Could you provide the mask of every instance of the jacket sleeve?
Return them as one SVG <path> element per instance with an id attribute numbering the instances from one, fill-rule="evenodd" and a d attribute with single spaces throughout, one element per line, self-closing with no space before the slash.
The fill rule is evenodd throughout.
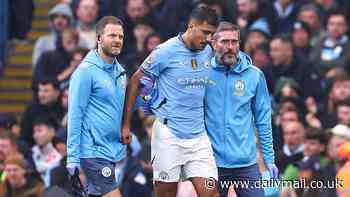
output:
<path id="1" fill-rule="evenodd" d="M 269 164 L 274 163 L 274 153 L 272 139 L 272 132 L 271 117 L 272 113 L 270 97 L 268 91 L 265 78 L 262 72 L 260 72 L 257 86 L 252 108 L 253 110 L 255 124 L 257 129 L 258 133 L 259 142 L 261 150 L 262 151 L 265 164 Z"/>
<path id="2" fill-rule="evenodd" d="M 152 78 L 157 77 L 159 77 L 161 72 L 162 72 L 166 69 L 167 65 L 162 62 L 168 58 L 167 51 L 169 50 L 160 49 L 159 47 L 155 49 L 151 52 L 151 53 L 144 61 L 140 66 L 140 69 L 148 76 Z"/>
<path id="3" fill-rule="evenodd" d="M 87 105 L 88 105 L 92 87 L 92 76 L 90 72 L 88 67 L 84 67 L 86 65 L 81 65 L 78 67 L 83 67 L 76 70 L 72 76 L 70 83 L 69 90 L 69 95 L 68 118 L 68 123 L 67 146 L 67 164 L 71 163 L 75 163 L 80 164 L 80 144 L 83 120 L 83 118 L 86 112 Z"/>

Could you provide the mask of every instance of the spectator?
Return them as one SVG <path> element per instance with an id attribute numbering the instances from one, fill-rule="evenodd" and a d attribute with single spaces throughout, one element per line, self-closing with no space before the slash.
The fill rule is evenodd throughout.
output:
<path id="1" fill-rule="evenodd" d="M 87 44 L 86 48 L 91 49 L 95 48 L 96 44 L 96 27 L 95 29 L 98 12 L 98 5 L 97 0 L 80 0 L 76 11 L 77 21 L 76 27 L 78 32 L 79 32 L 80 37 L 87 42 Z"/>
<path id="2" fill-rule="evenodd" d="M 336 109 L 337 123 L 340 124 L 346 125 L 350 126 L 350 97 L 348 98 L 347 98 L 336 103 Z"/>
<path id="3" fill-rule="evenodd" d="M 260 24 L 254 23 L 249 29 L 247 34 L 245 43 L 244 48 L 244 52 L 248 53 L 250 56 L 252 53 L 257 47 L 260 44 L 268 43 L 271 35 L 270 31 L 267 26 L 261 26 Z"/>
<path id="4" fill-rule="evenodd" d="M 271 63 L 271 59 L 269 55 L 269 44 L 267 43 L 261 43 L 263 44 L 258 44 L 255 50 L 252 51 L 252 60 L 257 67 L 261 69 L 266 66 L 270 64 Z"/>
<path id="5" fill-rule="evenodd" d="M 322 130 L 316 129 L 312 129 L 312 128 L 305 131 L 305 139 L 303 143 L 304 150 L 303 153 L 304 157 L 301 159 L 304 160 L 304 161 L 311 157 L 316 157 L 318 158 L 320 163 L 318 171 L 319 170 L 320 170 L 326 166 L 327 166 L 329 162 L 325 156 L 324 155 L 328 141 L 328 139 L 326 133 Z M 298 178 L 300 167 L 300 162 L 296 162 L 298 163 L 290 163 L 287 167 L 283 174 L 283 179 L 288 180 L 297 180 Z"/>
<path id="6" fill-rule="evenodd" d="M 154 33 L 154 28 L 148 23 L 144 21 L 140 21 L 135 23 L 135 26 L 133 30 L 133 35 L 135 39 L 135 45 L 133 51 L 135 52 L 130 53 L 123 58 L 122 62 L 126 69 L 128 74 L 130 74 L 137 70 L 138 66 L 142 63 L 149 53 L 144 57 L 143 58 L 144 54 L 143 53 L 146 46 L 145 45 L 145 40 L 149 35 Z"/>
<path id="7" fill-rule="evenodd" d="M 60 83 L 60 88 L 62 88 L 68 86 L 69 80 L 72 74 L 81 62 L 88 52 L 88 50 L 87 49 L 77 48 L 79 49 L 75 49 L 70 55 L 70 60 L 67 68 L 66 68 L 61 72 L 58 74 L 57 75 L 57 79 Z"/>
<path id="8" fill-rule="evenodd" d="M 349 175 L 350 169 L 350 142 L 348 142 L 344 144 L 339 148 L 338 154 L 345 162 L 345 163 L 338 172 L 337 175 L 337 179 L 342 180 L 342 187 L 338 187 L 337 189 L 337 193 L 339 197 L 348 197 L 350 193 L 350 173 Z"/>
<path id="9" fill-rule="evenodd" d="M 0 196 L 23 197 L 42 197 L 44 190 L 44 186 L 40 178 L 35 175 L 28 170 L 24 157 L 20 154 L 12 154 L 7 157 L 4 163 L 6 176 L 5 181 L 1 183 L 0 188 Z"/>
<path id="10" fill-rule="evenodd" d="M 341 124 L 337 124 L 336 126 L 330 129 L 330 133 L 333 135 L 331 137 L 335 139 L 337 139 L 333 141 L 337 141 L 344 142 L 348 140 L 350 140 L 350 130 L 349 126 Z M 331 151 L 331 154 L 330 154 L 332 158 L 335 158 L 337 151 Z M 337 144 L 343 144 L 341 143 L 334 143 Z M 337 140 L 340 139 L 342 140 Z"/>
<path id="11" fill-rule="evenodd" d="M 31 24 L 33 17 L 34 4 L 33 0 L 22 1 L 20 0 L 10 0 L 12 1 L 8 1 L 9 5 L 9 21 L 10 19 L 9 26 L 9 37 L 10 39 L 14 39 L 14 41 L 22 41 L 26 40 L 27 33 L 29 32 L 31 28 Z"/>
<path id="12" fill-rule="evenodd" d="M 341 9 L 341 1 L 343 0 L 316 0 L 315 2 L 322 10 L 324 14 L 325 15 L 330 14 L 328 13 L 334 11 L 332 10 L 337 10 Z"/>
<path id="13" fill-rule="evenodd" d="M 223 8 L 222 3 L 218 0 L 201 0 L 199 5 L 197 6 L 207 6 L 214 10 L 215 10 L 216 13 L 218 17 L 219 21 L 222 21 L 224 17 L 223 16 Z"/>
<path id="14" fill-rule="evenodd" d="M 42 79 L 38 84 L 38 88 L 37 99 L 34 99 L 31 104 L 30 104 L 22 115 L 21 124 L 21 132 L 20 139 L 27 143 L 27 144 L 31 146 L 34 144 L 33 135 L 33 123 L 34 119 L 42 114 L 51 114 L 58 122 L 63 118 L 64 112 L 59 102 L 59 97 L 60 93 L 59 89 L 59 85 L 57 81 L 52 79 Z"/>
<path id="15" fill-rule="evenodd" d="M 311 35 L 310 29 L 308 25 L 305 22 L 301 21 L 296 21 L 293 25 L 292 38 L 295 49 L 297 54 L 301 56 L 304 59 L 309 59 L 309 58 L 311 51 L 310 41 Z"/>
<path id="16" fill-rule="evenodd" d="M 129 0 L 127 1 L 126 12 L 127 16 L 126 17 L 132 22 L 136 22 L 146 18 L 149 13 L 149 8 L 144 0 Z"/>
<path id="17" fill-rule="evenodd" d="M 28 170 L 36 171 L 35 170 L 35 166 L 32 157 L 32 153 L 29 147 L 24 143 L 16 139 L 18 138 L 14 135 L 14 134 L 9 131 L 4 131 L 0 133 L 0 164 L 1 162 L 0 169 L 1 171 L 4 170 L 3 162 L 5 161 L 8 156 L 13 154 L 16 153 L 22 153 L 26 160 L 28 165 L 27 164 Z"/>
<path id="18" fill-rule="evenodd" d="M 133 32 L 136 25 L 138 21 L 145 21 L 151 24 L 151 20 L 149 14 L 149 7 L 146 5 L 145 0 L 127 0 L 127 4 L 126 7 L 125 12 L 126 13 L 121 16 L 120 17 L 124 24 L 124 42 L 129 44 L 127 44 L 123 45 L 123 49 L 120 56 L 123 57 L 128 54 L 137 52 L 136 51 L 136 39 Z"/>
<path id="19" fill-rule="evenodd" d="M 62 36 L 57 41 L 57 46 L 56 50 L 44 52 L 39 58 L 38 63 L 34 71 L 32 85 L 34 92 L 38 92 L 36 88 L 39 81 L 44 78 L 51 78 L 58 79 L 58 75 L 65 70 L 69 66 L 72 54 L 76 49 L 78 45 L 79 38 L 79 34 L 75 30 L 71 29 L 64 29 Z"/>
<path id="20" fill-rule="evenodd" d="M 303 89 L 303 93 L 304 99 L 310 96 L 314 97 L 315 99 L 320 100 L 323 94 L 321 86 L 321 79 L 318 72 L 314 66 L 303 59 L 295 53 L 293 45 L 291 38 L 287 35 L 280 35 L 273 38 L 270 43 L 270 53 L 272 64 L 264 68 L 263 69 L 265 75 L 269 84 L 270 92 L 274 90 L 278 79 L 283 76 L 293 78 Z"/>
<path id="21" fill-rule="evenodd" d="M 279 105 L 277 114 L 274 116 L 273 133 L 273 140 L 275 152 L 280 152 L 283 146 L 283 129 L 285 125 L 289 122 L 294 121 L 299 121 L 301 122 L 303 120 L 302 116 L 300 112 L 300 105 L 297 99 L 290 98 L 286 98 L 281 101 Z"/>
<path id="22" fill-rule="evenodd" d="M 307 157 L 298 163 L 299 171 L 298 176 L 299 180 L 305 180 L 306 186 L 310 188 L 297 188 L 295 189 L 298 196 L 303 197 L 310 197 L 314 196 L 321 197 L 326 197 L 325 192 L 326 188 L 316 187 L 310 187 L 311 182 L 314 181 L 322 181 L 321 172 L 321 164 L 320 157 L 318 156 L 309 156 L 311 157 Z M 327 182 L 323 182 L 324 184 Z"/>
<path id="23" fill-rule="evenodd" d="M 337 126 L 331 129 L 331 134 L 328 145 L 327 146 L 327 158 L 329 161 L 329 165 L 325 167 L 324 172 L 328 180 L 335 180 L 337 171 L 338 171 L 342 164 L 340 161 L 341 161 L 341 159 L 338 154 L 340 146 L 350 140 L 350 130 L 347 126 L 343 125 L 337 125 Z M 337 188 L 333 188 L 332 192 L 333 194 L 337 191 L 334 190 Z M 331 196 L 335 196 L 337 195 L 333 195 Z"/>
<path id="24" fill-rule="evenodd" d="M 46 187 L 48 187 L 50 183 L 50 170 L 51 170 L 59 165 L 62 158 L 62 155 L 57 151 L 53 145 L 53 139 L 55 135 L 58 125 L 55 119 L 51 117 L 47 116 L 38 116 L 36 120 L 34 121 L 33 126 L 33 136 L 35 144 L 32 148 L 33 155 L 32 156 L 37 170 L 40 174 L 44 182 Z"/>
<path id="25" fill-rule="evenodd" d="M 310 28 L 311 35 L 310 42 L 311 47 L 314 47 L 325 37 L 326 33 L 322 25 L 321 13 L 320 12 L 319 8 L 315 5 L 311 3 L 310 4 L 306 4 L 301 7 L 298 13 L 298 19 L 306 23 Z"/>
<path id="26" fill-rule="evenodd" d="M 281 116 L 281 121 L 280 123 L 282 127 L 284 124 L 285 123 L 292 120 L 295 120 L 303 122 L 304 121 L 303 117 L 304 113 L 304 109 L 303 111 L 304 106 L 303 104 L 298 97 L 282 97 L 278 104 L 277 103 L 278 108 L 278 112 Z M 292 115 L 286 116 L 284 114 L 288 113 L 286 112 L 292 112 Z M 285 117 L 285 121 L 284 119 Z"/>
<path id="27" fill-rule="evenodd" d="M 334 12 L 329 14 L 327 22 L 327 34 L 325 38 L 321 40 L 318 45 L 317 44 L 311 54 L 311 59 L 314 63 L 318 65 L 322 75 L 325 76 L 330 69 L 335 67 L 346 68 L 350 54 L 350 44 L 349 39 L 346 33 L 348 29 L 347 24 L 347 19 L 345 14 L 341 12 Z"/>
<path id="28" fill-rule="evenodd" d="M 56 42 L 58 34 L 59 34 L 64 31 L 63 30 L 68 28 L 73 21 L 73 16 L 70 8 L 68 5 L 61 3 L 62 4 L 58 4 L 52 8 L 49 12 L 49 16 L 50 22 L 53 32 L 47 35 L 40 37 L 36 42 L 33 50 L 32 63 L 34 69 L 37 64 L 37 62 L 42 53 L 43 53 L 50 50 L 54 50 L 56 47 Z"/>
<path id="29" fill-rule="evenodd" d="M 154 24 L 155 28 L 159 33 L 164 40 L 166 40 L 176 35 L 180 32 L 185 32 L 187 22 L 191 12 L 195 7 L 194 1 L 182 0 L 173 1 L 171 0 L 150 0 L 151 13 L 150 14 L 151 19 L 154 20 Z M 232 9 L 228 12 L 232 13 Z"/>
<path id="30" fill-rule="evenodd" d="M 0 132 L 4 131 L 5 130 L 9 130 L 15 134 L 17 136 L 19 135 L 20 131 L 19 124 L 15 116 L 8 114 L 1 114 L 0 117 Z"/>
<path id="31" fill-rule="evenodd" d="M 2 175 L 5 167 L 3 163 L 8 155 L 17 152 L 16 147 L 16 141 L 14 136 L 9 133 L 11 132 L 6 131 L 2 131 L 0 135 L 0 171 Z"/>
<path id="32" fill-rule="evenodd" d="M 276 102 L 278 103 L 284 98 L 293 98 L 298 99 L 302 98 L 302 90 L 298 83 L 292 78 L 284 77 L 282 77 L 277 81 L 274 93 L 274 97 Z"/>
<path id="33" fill-rule="evenodd" d="M 293 22 L 295 19 L 297 14 L 298 8 L 298 3 L 292 0 L 276 0 L 274 3 L 274 7 L 275 15 L 276 17 L 274 22 L 276 23 L 276 32 L 274 33 L 278 34 L 286 32 L 290 32 L 292 29 Z"/>
<path id="34" fill-rule="evenodd" d="M 144 46 L 145 38 L 149 35 L 153 33 L 154 33 L 154 31 L 153 27 L 149 24 L 141 22 L 137 22 L 139 23 L 136 23 L 133 33 L 136 39 L 136 46 L 137 52 L 141 52 L 143 50 Z"/>
<path id="35" fill-rule="evenodd" d="M 127 55 L 124 59 L 122 63 L 124 66 L 127 72 L 127 76 L 131 76 L 138 68 L 139 66 L 146 58 L 151 52 L 154 49 L 162 42 L 162 39 L 158 33 L 151 33 L 144 39 L 144 43 L 142 44 L 143 48 L 140 52 L 136 53 L 132 53 Z"/>
<path id="36" fill-rule="evenodd" d="M 238 15 L 236 23 L 240 26 L 241 32 L 242 40 L 245 40 L 247 32 L 251 26 L 255 26 L 256 25 L 264 27 L 269 34 L 272 34 L 274 27 L 272 27 L 274 18 L 274 13 L 272 5 L 271 7 L 271 2 L 267 1 L 249 0 L 237 0 L 237 7 Z"/>
<path id="37" fill-rule="evenodd" d="M 277 159 L 276 163 L 282 174 L 283 174 L 289 164 L 294 164 L 302 159 L 303 155 L 304 147 L 303 143 L 304 139 L 305 128 L 304 127 L 300 122 L 296 121 L 292 121 L 287 123 L 286 123 L 284 127 L 283 128 L 283 138 L 284 142 L 283 149 L 277 153 Z"/>
<path id="38" fill-rule="evenodd" d="M 157 33 L 151 33 L 144 39 L 143 50 L 141 52 L 141 59 L 144 60 L 161 42 L 162 44 L 162 39 L 160 35 Z"/>
<path id="39" fill-rule="evenodd" d="M 345 99 L 350 98 L 350 78 L 347 76 L 341 76 L 334 79 L 333 80 L 329 88 L 329 91 L 326 99 L 324 100 L 322 105 L 318 107 L 317 112 L 317 116 L 323 124 L 323 128 L 330 128 L 335 126 L 337 122 L 336 105 L 339 102 Z"/>

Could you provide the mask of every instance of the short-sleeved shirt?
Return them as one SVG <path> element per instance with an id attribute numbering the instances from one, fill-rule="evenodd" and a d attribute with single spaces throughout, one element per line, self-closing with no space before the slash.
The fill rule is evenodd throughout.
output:
<path id="1" fill-rule="evenodd" d="M 204 98 L 205 86 L 208 80 L 209 66 L 209 62 L 212 55 L 212 50 L 210 46 L 206 46 L 205 50 L 197 51 L 193 51 L 187 48 L 180 35 L 170 39 L 156 48 L 146 59 L 141 66 L 141 70 L 147 75 L 151 75 L 156 78 L 158 96 L 151 106 L 153 111 L 157 117 L 167 119 L 167 124 L 173 134 L 180 138 L 190 139 L 202 135 L 205 130 L 204 121 L 203 98 Z"/>

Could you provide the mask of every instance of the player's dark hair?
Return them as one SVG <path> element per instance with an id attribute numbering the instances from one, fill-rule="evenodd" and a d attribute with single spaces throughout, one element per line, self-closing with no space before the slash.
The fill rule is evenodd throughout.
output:
<path id="1" fill-rule="evenodd" d="M 192 11 L 190 15 L 189 21 L 194 20 L 200 23 L 206 22 L 211 25 L 216 26 L 218 26 L 219 22 L 218 17 L 215 11 L 209 7 L 204 5 L 200 6 L 199 6 Z"/>

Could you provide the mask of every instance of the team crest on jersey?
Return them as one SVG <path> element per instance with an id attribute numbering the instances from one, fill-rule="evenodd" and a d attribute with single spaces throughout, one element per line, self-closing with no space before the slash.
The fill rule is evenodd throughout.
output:
<path id="1" fill-rule="evenodd" d="M 234 90 L 233 94 L 237 96 L 243 96 L 245 91 L 245 82 L 242 80 L 236 80 L 234 83 Z"/>

